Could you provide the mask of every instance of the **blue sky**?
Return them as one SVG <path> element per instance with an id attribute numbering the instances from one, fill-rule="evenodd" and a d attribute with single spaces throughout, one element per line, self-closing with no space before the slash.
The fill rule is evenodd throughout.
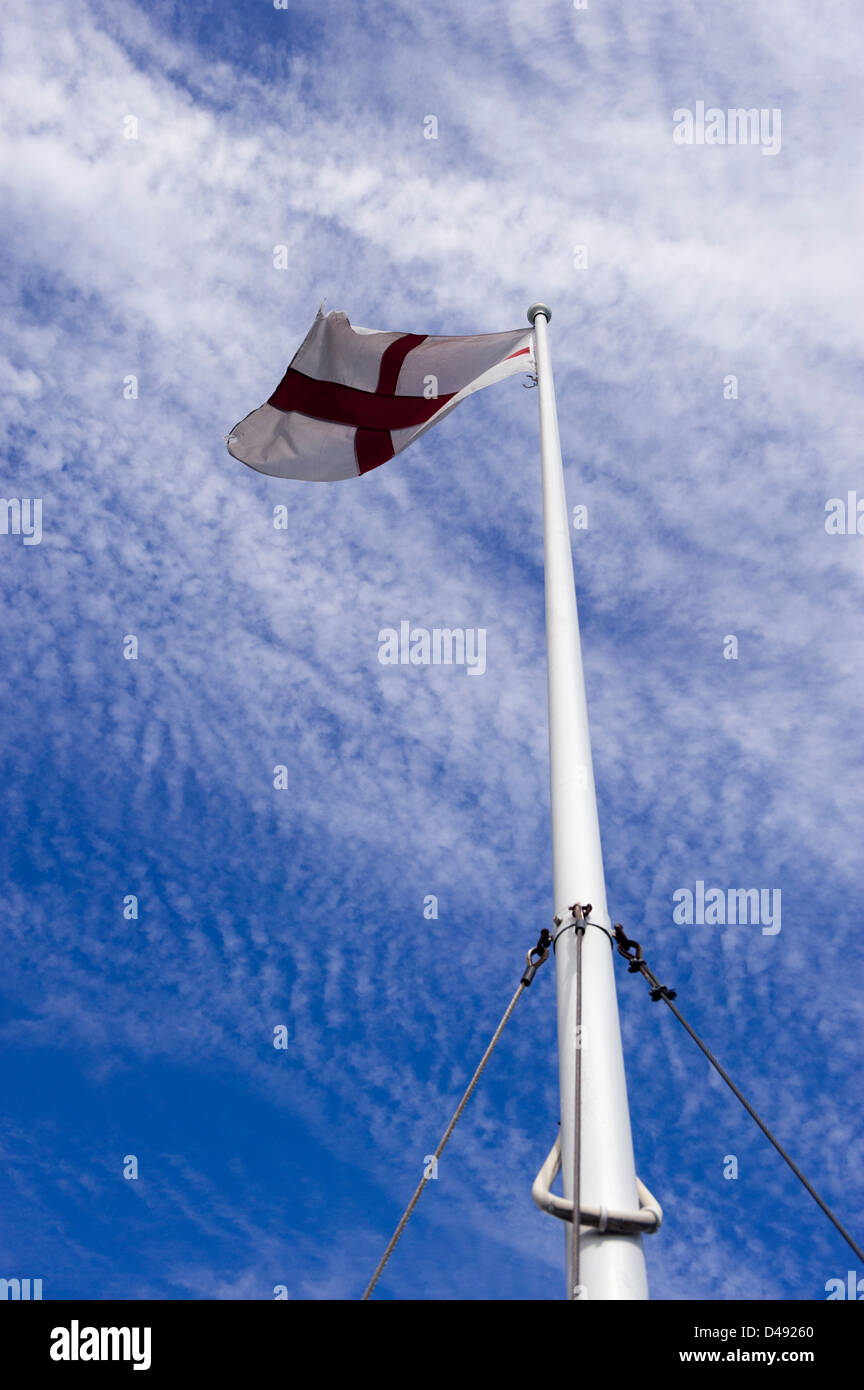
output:
<path id="1" fill-rule="evenodd" d="M 316 5 L 25 4 L 9 0 L 2 71 L 7 107 L 0 143 L 6 271 L 0 349 L 3 497 L 43 499 L 42 542 L 0 534 L 4 727 L 1 780 L 3 909 L 0 1276 L 42 1278 L 45 1298 L 249 1298 L 357 1298 L 515 985 L 525 953 L 551 915 L 537 396 L 514 379 L 472 398 L 404 454 L 365 478 L 321 487 L 261 477 L 229 458 L 223 436 L 272 392 L 323 298 L 365 327 L 445 334 L 519 328 L 533 299 L 548 299 L 569 502 L 588 506 L 589 529 L 572 533 L 610 906 L 769 1123 L 859 1240 L 864 1224 L 861 1070 L 862 536 L 826 533 L 825 502 L 864 485 L 861 467 L 860 20 L 853 3 L 612 6 L 556 3 Z M 653 1298 L 818 1300 L 855 1259 L 676 1024 L 621 967 L 619 983 L 637 1168 L 667 1213 L 646 1251 Z M 558 1123 L 553 978 L 544 970 L 528 993 L 378 1289 L 382 1299 L 560 1299 L 562 1229 L 532 1206 L 529 1188 Z M 487 672 L 379 664 L 378 631 L 400 623 L 487 629 Z M 782 110 L 782 148 L 675 145 L 672 112 L 697 104 Z M 673 893 L 696 885 L 781 890 L 782 931 L 673 923 Z M 139 897 L 139 919 L 123 919 L 125 895 Z"/>

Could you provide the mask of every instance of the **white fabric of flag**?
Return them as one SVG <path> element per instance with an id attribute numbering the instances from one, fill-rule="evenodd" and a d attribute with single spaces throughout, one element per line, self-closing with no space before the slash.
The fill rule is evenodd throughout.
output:
<path id="1" fill-rule="evenodd" d="M 438 336 L 375 331 L 352 326 L 344 312 L 320 312 L 272 397 L 235 426 L 226 442 L 232 456 L 267 475 L 313 481 L 332 481 L 362 475 L 394 457 L 473 392 L 520 372 L 535 372 L 532 329 L 467 336 Z"/>

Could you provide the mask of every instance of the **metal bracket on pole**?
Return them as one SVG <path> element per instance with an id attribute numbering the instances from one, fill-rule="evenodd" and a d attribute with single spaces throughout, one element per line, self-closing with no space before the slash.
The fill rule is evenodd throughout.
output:
<path id="1" fill-rule="evenodd" d="M 612 932 L 601 923 L 590 920 L 592 904 L 588 903 L 583 905 L 573 904 L 567 909 L 570 915 L 569 920 L 565 921 L 561 916 L 556 915 L 552 920 L 557 930 L 552 940 L 553 951 L 559 937 L 568 930 L 578 927 L 592 926 L 598 928 L 606 934 L 611 944 L 615 944 Z"/>
<path id="2" fill-rule="evenodd" d="M 658 1230 L 662 1222 L 662 1207 L 637 1176 L 636 1185 L 641 1208 L 639 1212 L 618 1212 L 601 1208 L 580 1208 L 580 1224 L 613 1234 L 649 1234 Z M 532 1197 L 536 1205 L 548 1213 L 566 1221 L 573 1221 L 573 1203 L 552 1193 L 550 1187 L 561 1167 L 561 1142 L 559 1134 L 532 1186 Z"/>

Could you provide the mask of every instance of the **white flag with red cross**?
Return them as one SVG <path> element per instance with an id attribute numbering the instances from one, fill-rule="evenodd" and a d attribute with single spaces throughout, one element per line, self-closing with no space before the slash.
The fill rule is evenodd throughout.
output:
<path id="1" fill-rule="evenodd" d="M 315 481 L 333 481 L 364 474 L 393 458 L 470 394 L 511 375 L 534 370 L 532 329 L 470 336 L 437 336 L 375 331 L 352 326 L 344 312 L 318 313 L 313 325 L 271 398 L 234 427 L 227 439 L 230 454 L 260 472 L 275 476 Z"/>

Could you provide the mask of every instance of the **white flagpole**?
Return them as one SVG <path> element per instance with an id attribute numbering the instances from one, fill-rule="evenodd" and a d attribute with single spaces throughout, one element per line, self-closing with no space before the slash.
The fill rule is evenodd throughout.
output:
<path id="1" fill-rule="evenodd" d="M 614 975 L 610 917 L 607 908 L 573 572 L 570 531 L 547 332 L 550 310 L 543 304 L 533 304 L 527 314 L 535 330 L 542 468 L 551 791 L 555 915 L 561 918 L 556 955 L 563 1188 L 565 1198 L 572 1200 L 577 1173 L 581 1207 L 637 1211 L 636 1181 Z M 574 1245 L 571 1225 L 566 1224 L 568 1298 L 595 1300 L 640 1300 L 649 1297 L 641 1236 L 621 1235 L 583 1227 L 579 1239 L 578 1287 L 574 1278 Z M 582 938 L 581 1040 L 576 1031 L 578 941 L 570 906 L 591 903 L 592 911 Z M 576 1167 L 576 1052 L 580 1042 L 580 1142 Z"/>

